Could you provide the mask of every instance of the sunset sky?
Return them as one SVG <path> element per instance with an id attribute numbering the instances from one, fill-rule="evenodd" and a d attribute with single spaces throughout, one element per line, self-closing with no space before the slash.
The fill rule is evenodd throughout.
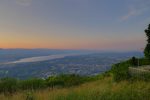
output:
<path id="1" fill-rule="evenodd" d="M 146 38 L 145 37 L 144 30 L 150 22 L 150 0 L 0 0 L 0 48 L 39 48 L 62 49 L 77 49 L 100 50 L 107 50 L 126 51 L 135 50 L 137 51 L 144 47 Z"/>

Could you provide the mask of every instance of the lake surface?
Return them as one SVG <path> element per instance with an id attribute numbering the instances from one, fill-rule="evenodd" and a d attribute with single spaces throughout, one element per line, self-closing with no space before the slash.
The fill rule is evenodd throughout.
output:
<path id="1" fill-rule="evenodd" d="M 6 64 L 11 64 L 16 63 L 14 64 L 19 63 L 23 63 L 36 62 L 43 61 L 56 59 L 63 58 L 69 56 L 73 56 L 82 55 L 80 54 L 58 54 L 54 55 L 43 56 L 35 57 L 25 58 L 15 61 L 9 62 Z"/>

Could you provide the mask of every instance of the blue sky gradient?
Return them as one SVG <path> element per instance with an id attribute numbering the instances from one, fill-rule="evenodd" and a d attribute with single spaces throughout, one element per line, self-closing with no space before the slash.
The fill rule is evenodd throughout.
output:
<path id="1" fill-rule="evenodd" d="M 0 14 L 1 12 L 0 21 L 0 28 L 1 26 L 0 35 L 1 35 L 0 40 L 1 40 L 0 47 L 5 48 L 43 48 L 64 49 L 81 49 L 100 50 L 104 50 L 127 51 L 134 50 L 138 51 L 144 48 L 146 39 L 144 34 L 144 30 L 150 22 L 150 0 L 0 0 Z"/>

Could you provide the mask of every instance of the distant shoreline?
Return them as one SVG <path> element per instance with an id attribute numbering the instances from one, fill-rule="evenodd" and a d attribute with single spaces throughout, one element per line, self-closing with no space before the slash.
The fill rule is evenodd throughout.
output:
<path id="1" fill-rule="evenodd" d="M 63 58 L 68 56 L 72 56 L 83 55 L 83 52 L 82 54 L 80 53 L 74 53 L 72 54 L 57 54 L 53 55 L 43 56 L 33 57 L 25 58 L 15 61 L 4 63 L 2 64 L 12 64 L 25 63 L 35 62 L 44 61 L 56 59 Z"/>

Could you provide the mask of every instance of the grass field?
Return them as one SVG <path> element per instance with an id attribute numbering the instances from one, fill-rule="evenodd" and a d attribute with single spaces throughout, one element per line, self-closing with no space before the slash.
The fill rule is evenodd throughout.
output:
<path id="1" fill-rule="evenodd" d="M 132 81 L 134 82 L 128 81 L 122 81 L 118 83 L 114 82 L 112 78 L 110 77 L 105 77 L 104 79 L 100 79 L 96 81 L 84 83 L 84 84 L 74 87 L 64 88 L 60 88 L 48 89 L 36 91 L 30 92 L 24 91 L 18 92 L 11 96 L 6 96 L 3 94 L 0 95 L 0 100 L 150 100 L 150 84 L 149 82 L 141 81 Z"/>

